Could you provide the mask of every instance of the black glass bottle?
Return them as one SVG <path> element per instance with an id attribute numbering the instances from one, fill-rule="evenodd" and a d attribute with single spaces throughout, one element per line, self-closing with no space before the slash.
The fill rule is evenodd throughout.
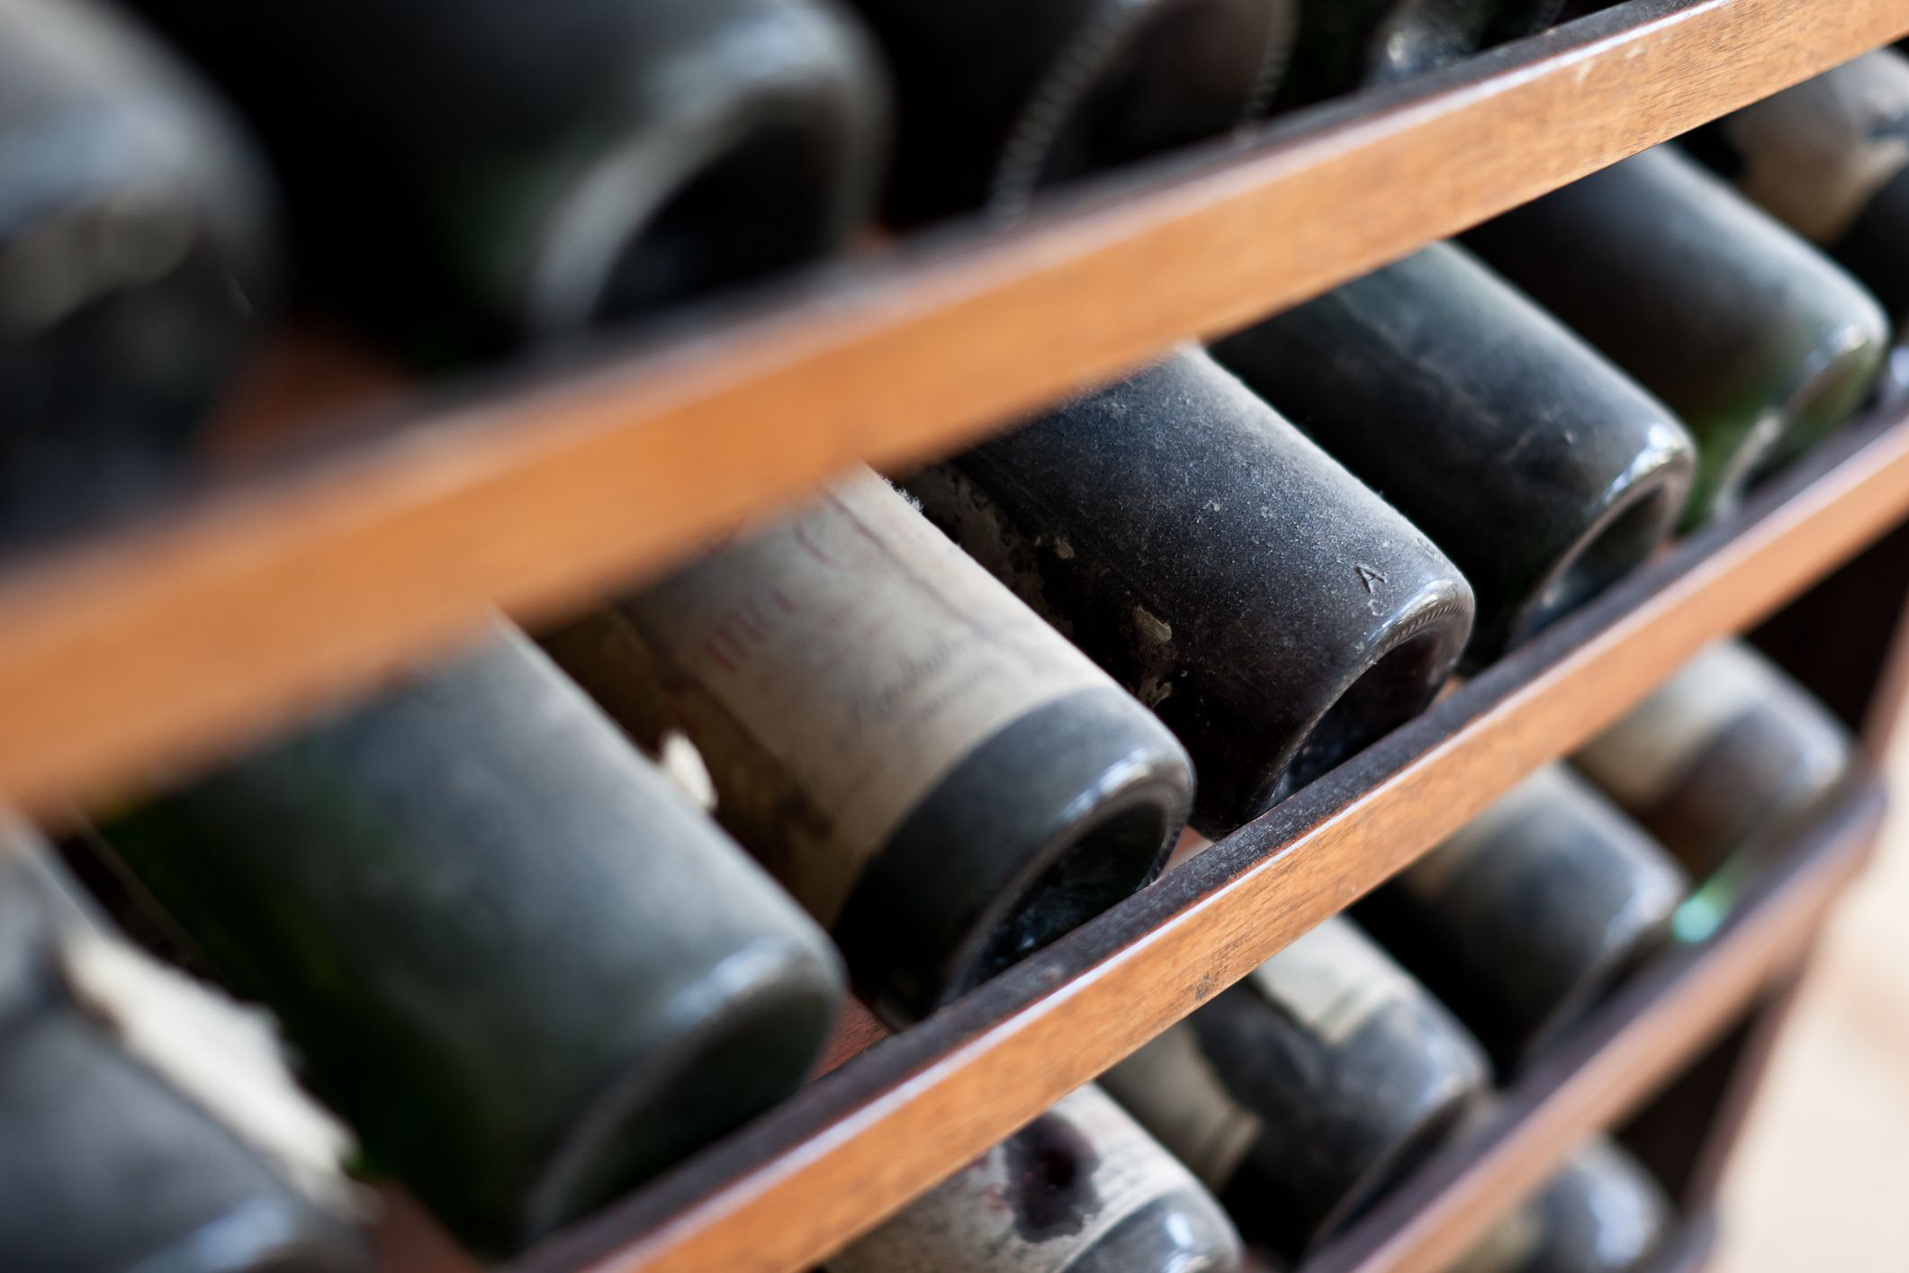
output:
<path id="1" fill-rule="evenodd" d="M 1298 0 L 966 0 L 851 0 L 879 37 L 896 71 L 900 136 L 888 214 L 904 224 L 982 207 L 999 216 L 1021 213 L 1037 190 L 1056 182 L 1229 131 L 1260 112 L 1285 66 Z"/>
<path id="2" fill-rule="evenodd" d="M 1460 58 L 1478 49 L 1502 17 L 1502 0 L 1301 0 L 1299 26 L 1291 67 L 1279 98 L 1281 105 L 1298 106 L 1365 85 L 1398 81 Z"/>
<path id="3" fill-rule="evenodd" d="M 446 362 L 530 338 L 552 338 L 824 253 L 864 224 L 875 196 L 886 149 L 886 85 L 865 35 L 828 0 L 632 0 L 614 5 L 571 0 L 528 6 L 509 0 L 465 0 L 452 14 L 430 0 L 134 0 L 135 5 L 198 59 L 251 117 L 279 167 L 310 282 L 419 360 Z"/>
<path id="4" fill-rule="evenodd" d="M 504 633 L 453 664 L 101 826 L 118 859 L 235 987 L 275 1011 L 320 1090 L 352 1121 L 368 1150 L 472 1241 L 490 1250 L 529 1241 L 747 1119 L 796 1088 L 827 1041 L 842 986 L 826 937 L 521 635 Z"/>
<path id="5" fill-rule="evenodd" d="M 1487 1059 L 1461 1025 L 1349 920 L 1334 916 L 1101 1078 L 1102 1085 L 1223 1199 L 1246 1238 L 1294 1261 L 1349 1220 L 1441 1143 L 1479 1106 L 1488 1085 Z"/>
<path id="6" fill-rule="evenodd" d="M 1692 525 L 1733 507 L 1747 486 L 1810 447 L 1860 406 L 1878 378 L 1888 337 L 1888 322 L 1873 298 L 1824 255 L 1672 148 L 1658 146 L 1488 223 L 1467 235 L 1464 243 L 1602 350 L 1679 414 L 1699 444 L 1699 467 L 1686 522 Z"/>
<path id="7" fill-rule="evenodd" d="M 1734 183 L 1742 193 L 1803 236 L 1826 249 L 1880 299 L 1899 330 L 1909 315 L 1909 58 L 1892 48 L 1864 55 L 1821 76 L 1734 113 L 1684 139 L 1685 147 Z"/>
<path id="8" fill-rule="evenodd" d="M 1675 526 L 1688 493 L 1694 462 L 1694 444 L 1673 414 L 1584 342 L 1460 248 L 1441 243 L 1215 344 L 1213 355 L 1427 534 L 1460 567 L 1476 593 L 1478 616 L 1464 665 L 1482 667 L 1592 596 L 1644 560 Z"/>
<path id="9" fill-rule="evenodd" d="M 1235 1273 L 1241 1257 L 1240 1240 L 1221 1207 L 1194 1177 L 1098 1088 L 1083 1087 L 892 1219 L 827 1262 L 826 1273 L 1134 1273 L 1164 1269 L 1179 1273 Z"/>
<path id="10" fill-rule="evenodd" d="M 130 1269 L 188 1273 L 330 1273 L 369 1267 L 369 1257 L 350 1226 L 351 1196 L 337 1158 L 349 1143 L 294 1087 L 262 1022 L 127 946 L 93 909 L 37 836 L 19 826 L 0 827 L 0 1265 L 13 1273 L 117 1273 Z"/>
<path id="11" fill-rule="evenodd" d="M 1487 34 L 1487 43 L 1496 43 L 1525 37 L 1552 25 L 1564 16 L 1567 0 L 1503 0 L 1497 6 Z"/>
<path id="12" fill-rule="evenodd" d="M 932 519 L 1159 715 L 1188 746 L 1200 777 L 1194 820 L 1203 832 L 1221 833 L 1246 821 L 1425 708 L 1447 678 L 1470 634 L 1474 598 L 1462 575 L 1429 540 L 1203 352 L 1190 348 L 1118 384 L 1075 398 L 1025 427 L 905 480 Z"/>
<path id="13" fill-rule="evenodd" d="M 1450 1268 L 1449 1273 L 1640 1273 L 1650 1267 L 1666 1236 L 1672 1209 L 1661 1187 L 1634 1159 L 1610 1141 L 1599 1137 L 1577 1152 L 1542 1192 L 1501 1221 L 1474 1249 Z"/>
<path id="14" fill-rule="evenodd" d="M 181 62 L 121 13 L 83 0 L 16 0 L 0 8 L 0 352 L 0 541 L 30 541 L 136 510 L 186 483 L 195 435 L 269 299 L 272 252 L 269 199 L 263 169 L 231 118 Z"/>
<path id="15" fill-rule="evenodd" d="M 1560 765 L 1540 770 L 1361 904 L 1358 918 L 1467 1025 L 1491 1053 L 1501 1075 L 1510 1075 L 1667 939 L 1674 912 L 1689 890 L 1683 874 L 1660 846 L 1579 777 Z"/>
<path id="16" fill-rule="evenodd" d="M 699 750 L 714 783 L 716 816 L 835 933 L 857 982 L 885 1015 L 911 1018 L 970 988 L 1138 889 L 1157 873 L 1186 816 L 1193 777 L 1185 753 L 1158 721 L 935 529 L 889 484 L 864 469 L 790 518 L 742 537 L 662 583 L 544 638 L 555 657 L 635 738 L 651 747 L 678 730 Z"/>

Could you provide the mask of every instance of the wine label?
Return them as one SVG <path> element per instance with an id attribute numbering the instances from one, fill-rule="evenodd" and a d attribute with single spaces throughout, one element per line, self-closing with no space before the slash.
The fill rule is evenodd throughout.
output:
<path id="1" fill-rule="evenodd" d="M 1200 1189 L 1196 1181 L 1108 1096 L 1092 1086 L 1077 1091 L 1016 1135 L 987 1151 L 968 1167 L 826 1264 L 831 1273 L 1047 1273 L 1062 1273 L 1120 1223 L 1150 1201 L 1175 1192 Z"/>
<path id="2" fill-rule="evenodd" d="M 834 922 L 861 871 L 911 809 L 977 746 L 1014 721 L 1061 697 L 1113 683 L 1099 669 L 930 524 L 888 484 L 866 469 L 791 519 L 755 532 L 609 613 L 588 638 L 560 637 L 550 645 L 558 660 L 640 739 L 661 724 L 681 730 L 699 749 L 716 789 L 716 814 L 824 924 Z M 667 698 L 661 705 L 628 701 L 654 692 Z"/>
<path id="3" fill-rule="evenodd" d="M 1150 1133 L 1209 1187 L 1220 1191 L 1230 1182 L 1262 1131 L 1262 1119 L 1234 1099 L 1200 1047 L 1196 1029 L 1184 1023 L 1171 1028 L 1102 1077 L 1100 1084 L 1140 1120 Z"/>
<path id="4" fill-rule="evenodd" d="M 1376 1014 L 1392 1004 L 1410 1000 L 1420 993 L 1415 982 L 1372 941 L 1346 920 L 1336 915 L 1319 925 L 1247 976 L 1247 982 L 1302 1026 L 1333 1047 L 1345 1042 Z"/>
<path id="5" fill-rule="evenodd" d="M 1873 53 L 1731 115 L 1721 126 L 1745 165 L 1736 182 L 1747 196 L 1809 239 L 1828 246 L 1843 237 L 1876 194 L 1909 165 L 1909 61 L 1887 50 Z"/>
<path id="6" fill-rule="evenodd" d="M 1632 809 L 1652 808 L 1672 792 L 1711 741 L 1734 721 L 1777 690 L 1778 684 L 1757 657 L 1731 643 L 1718 643 L 1701 652 L 1656 693 L 1574 755 L 1574 763 L 1619 804 Z"/>

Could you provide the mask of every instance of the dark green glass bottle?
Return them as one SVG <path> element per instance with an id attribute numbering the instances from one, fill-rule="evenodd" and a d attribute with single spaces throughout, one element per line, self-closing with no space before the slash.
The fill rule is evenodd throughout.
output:
<path id="1" fill-rule="evenodd" d="M 373 1160 L 396 1171 L 453 1226 L 485 1249 L 516 1247 L 609 1198 L 783 1098 L 801 1082 L 827 1040 L 842 988 L 838 963 L 823 934 L 521 635 L 503 634 L 455 663 L 101 826 L 119 860 L 236 988 L 276 1012 L 319 1090 L 353 1123 Z"/>
<path id="2" fill-rule="evenodd" d="M 134 5 L 201 62 L 253 120 L 280 171 L 310 284 L 422 360 L 460 359 L 527 339 L 550 339 L 829 251 L 866 223 L 886 156 L 886 85 L 866 36 L 829 0 L 565 0 L 529 6 L 509 0 L 466 0 L 453 10 L 427 0 L 134 0 Z"/>
<path id="3" fill-rule="evenodd" d="M 1502 0 L 1302 0 L 1292 65 L 1278 99 L 1283 106 L 1300 106 L 1363 86 L 1401 80 L 1462 57 L 1478 49 L 1501 17 Z"/>
<path id="4" fill-rule="evenodd" d="M 1848 418 L 1870 394 L 1882 366 L 1890 327 L 1877 302 L 1838 265 L 1674 149 L 1658 146 L 1501 217 L 1466 235 L 1464 242 L 1678 412 L 1698 443 L 1699 468 L 1685 522 L 1693 525 L 1732 508 L 1748 486 L 1802 452 Z"/>
<path id="5" fill-rule="evenodd" d="M 1449 1268 L 1448 1273 L 1642 1273 L 1651 1268 L 1672 1223 L 1672 1207 L 1661 1186 L 1629 1154 L 1601 1136 L 1578 1151 L 1539 1195 L 1515 1209 L 1468 1254 Z"/>
<path id="6" fill-rule="evenodd" d="M 0 543 L 39 539 L 138 510 L 188 483 L 195 437 L 264 310 L 270 309 L 273 261 L 269 195 L 262 165 L 230 116 L 180 61 L 122 13 L 82 0 L 14 0 L 0 7 Z"/>

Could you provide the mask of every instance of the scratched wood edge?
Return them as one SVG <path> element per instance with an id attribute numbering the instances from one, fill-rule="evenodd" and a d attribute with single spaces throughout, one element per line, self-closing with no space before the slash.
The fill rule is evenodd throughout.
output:
<path id="1" fill-rule="evenodd" d="M 878 1223 L 952 1170 L 1136 1048 L 1462 825 L 1531 770 L 1568 752 L 1632 706 L 1705 644 L 1760 619 L 1898 520 L 1909 503 L 1909 423 L 1879 421 L 1838 439 L 1754 499 L 1740 518 L 1697 535 L 1350 762 L 1153 886 L 915 1028 L 883 1042 L 724 1143 L 534 1254 L 524 1268 L 796 1270 Z"/>
<path id="2" fill-rule="evenodd" d="M 1458 1259 L 1501 1218 L 1542 1187 L 1586 1139 L 1621 1122 L 1735 1023 L 1762 993 L 1791 973 L 1844 886 L 1858 872 L 1880 828 L 1885 802 L 1881 781 L 1867 768 L 1796 840 L 1721 933 L 1701 946 L 1673 951 L 1646 968 L 1564 1040 L 1552 1056 L 1509 1090 L 1491 1120 L 1436 1155 L 1350 1231 L 1300 1267 L 1299 1273 L 1438 1273 Z"/>
<path id="3" fill-rule="evenodd" d="M 895 466 L 954 449 L 1026 408 L 1144 361 L 1180 339 L 1219 331 L 1309 295 L 1889 40 L 1909 28 L 1909 0 L 1636 0 L 1401 88 L 1327 107 L 1270 130 L 1265 144 L 1035 222 L 994 238 L 971 235 L 746 320 L 651 350 L 462 396 L 382 440 L 305 472 L 209 499 L 177 519 L 25 567 L 0 589 L 0 799 L 31 809 L 216 754 L 469 635 L 492 604 L 535 620 L 656 570 L 738 520 L 771 512 L 857 460 Z"/>

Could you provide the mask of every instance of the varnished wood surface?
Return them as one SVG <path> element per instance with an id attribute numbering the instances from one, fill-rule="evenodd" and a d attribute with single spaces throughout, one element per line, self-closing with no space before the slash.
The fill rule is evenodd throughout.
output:
<path id="1" fill-rule="evenodd" d="M 1572 1033 L 1505 1096 L 1503 1106 L 1489 1123 L 1434 1157 L 1359 1225 L 1301 1268 L 1303 1273 L 1440 1273 L 1522 1200 L 1538 1191 L 1586 1138 L 1615 1124 L 1690 1061 L 1770 984 L 1792 971 L 1839 891 L 1860 867 L 1880 824 L 1883 806 L 1880 782 L 1866 775 L 1797 844 L 1721 932 L 1702 947 L 1675 950 L 1644 970 Z"/>
<path id="2" fill-rule="evenodd" d="M 736 1136 L 531 1259 L 533 1268 L 791 1271 L 841 1245 L 1130 1052 L 1464 823 L 1532 769 L 1567 752 L 1637 702 L 1702 645 L 1757 619 L 1901 513 L 1909 482 L 1909 425 L 1894 422 L 1848 434 L 1753 500 L 1742 519 L 1700 535 L 1435 706 L 1432 711 L 1136 897 L 916 1028 L 878 1044 Z"/>
<path id="3" fill-rule="evenodd" d="M 0 589 L 0 799 L 33 807 L 209 755 L 456 641 L 494 604 L 534 619 L 641 577 L 737 521 L 775 509 L 858 458 L 894 466 L 957 447 L 1014 413 L 1137 364 L 1185 337 L 1217 332 L 1304 297 L 1909 31 L 1909 0 L 1637 0 L 1402 88 L 1290 118 L 1247 152 L 1224 147 L 1136 183 L 1132 177 L 1008 235 L 951 232 L 844 277 L 812 280 L 765 310 L 651 347 L 417 410 L 408 426 L 288 477 L 248 483 L 168 522 L 12 571 Z M 1799 552 L 1842 552 L 1813 540 Z"/>

